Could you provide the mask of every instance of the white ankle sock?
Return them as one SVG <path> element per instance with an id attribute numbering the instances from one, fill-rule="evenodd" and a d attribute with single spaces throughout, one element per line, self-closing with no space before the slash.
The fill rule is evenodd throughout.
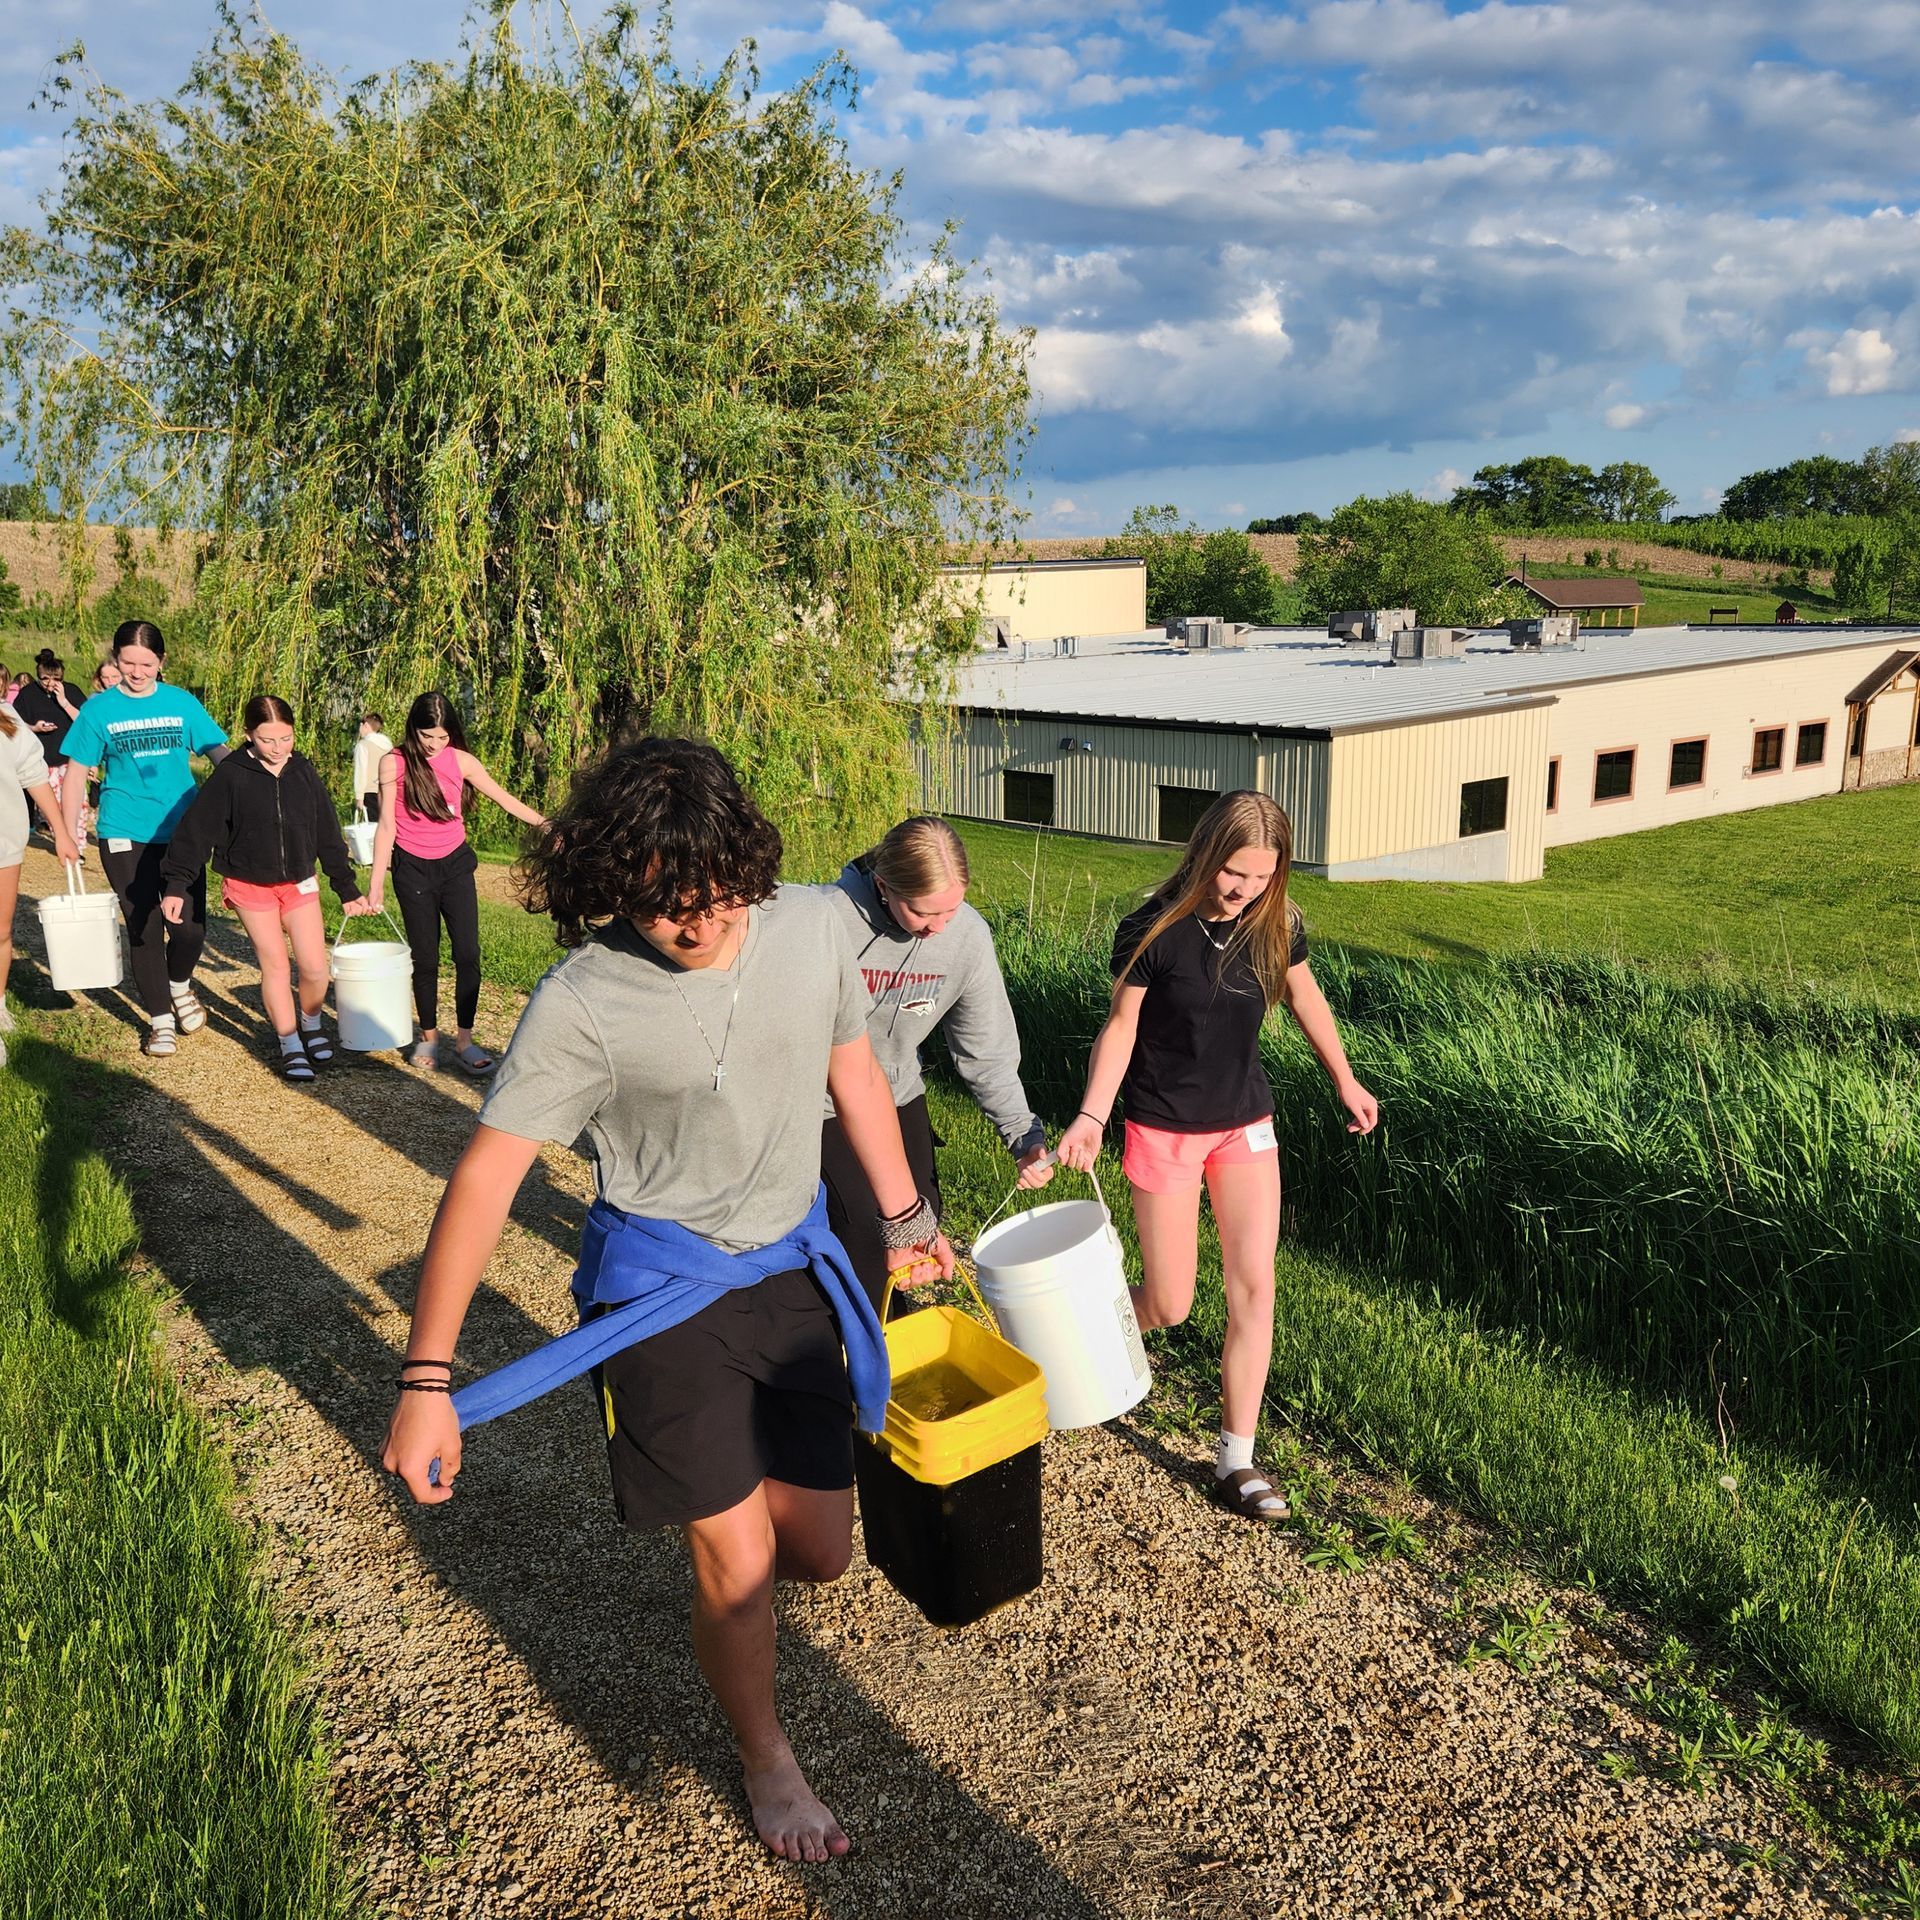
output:
<path id="1" fill-rule="evenodd" d="M 174 1015 L 169 1013 L 150 1016 L 150 1026 L 155 1030 L 174 1031 L 176 1023 Z"/>
<path id="2" fill-rule="evenodd" d="M 290 1032 L 277 1035 L 282 1055 L 291 1055 L 303 1051 L 301 1041 L 297 1032 Z"/>
<path id="3" fill-rule="evenodd" d="M 169 981 L 170 994 L 176 1004 L 184 998 L 192 997 L 193 987 L 191 979 L 184 981 Z"/>
<path id="4" fill-rule="evenodd" d="M 317 1032 L 322 1026 L 322 1015 L 320 1011 L 309 1012 L 303 1009 L 299 1015 L 299 1027 L 304 1032 Z"/>
<path id="5" fill-rule="evenodd" d="M 1251 1468 L 1253 1464 L 1254 1435 L 1242 1436 L 1231 1434 L 1223 1428 L 1220 1435 L 1216 1465 L 1216 1477 L 1224 1478 L 1236 1470 Z"/>

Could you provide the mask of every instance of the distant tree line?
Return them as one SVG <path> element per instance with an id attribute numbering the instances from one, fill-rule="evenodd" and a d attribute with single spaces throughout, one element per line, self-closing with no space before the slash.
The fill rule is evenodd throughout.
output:
<path id="1" fill-rule="evenodd" d="M 1820 454 L 1742 476 L 1726 489 L 1718 512 L 1721 518 L 1743 522 L 1813 515 L 1839 515 L 1890 518 L 1920 510 L 1920 442 L 1906 441 L 1870 448 L 1855 461 Z"/>

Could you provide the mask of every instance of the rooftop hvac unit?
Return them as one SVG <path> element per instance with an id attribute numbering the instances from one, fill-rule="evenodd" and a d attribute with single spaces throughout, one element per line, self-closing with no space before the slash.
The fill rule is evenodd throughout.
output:
<path id="1" fill-rule="evenodd" d="M 1571 646 L 1578 642 L 1577 616 L 1571 613 L 1556 613 L 1513 619 L 1504 623 L 1512 648 Z"/>
<path id="2" fill-rule="evenodd" d="M 1189 650 L 1203 650 L 1238 643 L 1229 639 L 1226 622 L 1221 618 L 1210 616 L 1189 616 L 1167 622 L 1167 636 Z"/>
<path id="3" fill-rule="evenodd" d="M 1392 659 L 1397 663 L 1463 657 L 1469 632 L 1457 627 L 1430 627 L 1401 628 L 1392 634 Z"/>
<path id="4" fill-rule="evenodd" d="M 1395 633 L 1412 628 L 1417 620 L 1412 608 L 1375 608 L 1339 612 L 1330 617 L 1328 625 L 1329 637 L 1339 639 L 1348 644 L 1374 644 L 1389 641 Z"/>

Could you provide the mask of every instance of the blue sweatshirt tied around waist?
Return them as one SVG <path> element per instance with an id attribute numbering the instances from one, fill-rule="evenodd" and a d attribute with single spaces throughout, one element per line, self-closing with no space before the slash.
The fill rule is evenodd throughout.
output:
<path id="1" fill-rule="evenodd" d="M 857 1426 L 865 1433 L 879 1432 L 892 1382 L 882 1325 L 828 1221 L 824 1185 L 806 1217 L 780 1241 L 752 1251 L 731 1255 L 678 1223 L 631 1215 L 597 1198 L 587 1213 L 572 1289 L 583 1324 L 459 1390 L 451 1401 L 463 1431 L 534 1400 L 634 1344 L 686 1320 L 726 1294 L 783 1272 L 807 1267 L 820 1284 L 834 1312 L 846 1352 Z"/>

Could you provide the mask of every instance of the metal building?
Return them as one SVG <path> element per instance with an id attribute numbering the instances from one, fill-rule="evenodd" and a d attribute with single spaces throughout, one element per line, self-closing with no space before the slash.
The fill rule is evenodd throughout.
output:
<path id="1" fill-rule="evenodd" d="M 963 671 L 950 727 L 928 731 L 918 747 L 925 802 L 961 816 L 1047 826 L 1129 840 L 1181 841 L 1217 793 L 1248 786 L 1273 794 L 1292 816 L 1298 864 L 1339 879 L 1527 880 L 1541 875 L 1545 847 L 1837 791 L 1862 781 L 1849 701 L 1902 641 L 1892 631 L 1800 626 L 1573 630 L 1537 620 L 1482 634 L 1381 625 L 1385 638 L 1336 638 L 1315 629 L 1262 629 L 1230 635 L 1203 626 L 1205 646 L 1156 632 L 982 650 Z M 1868 784 L 1894 766 L 1876 714 Z"/>

